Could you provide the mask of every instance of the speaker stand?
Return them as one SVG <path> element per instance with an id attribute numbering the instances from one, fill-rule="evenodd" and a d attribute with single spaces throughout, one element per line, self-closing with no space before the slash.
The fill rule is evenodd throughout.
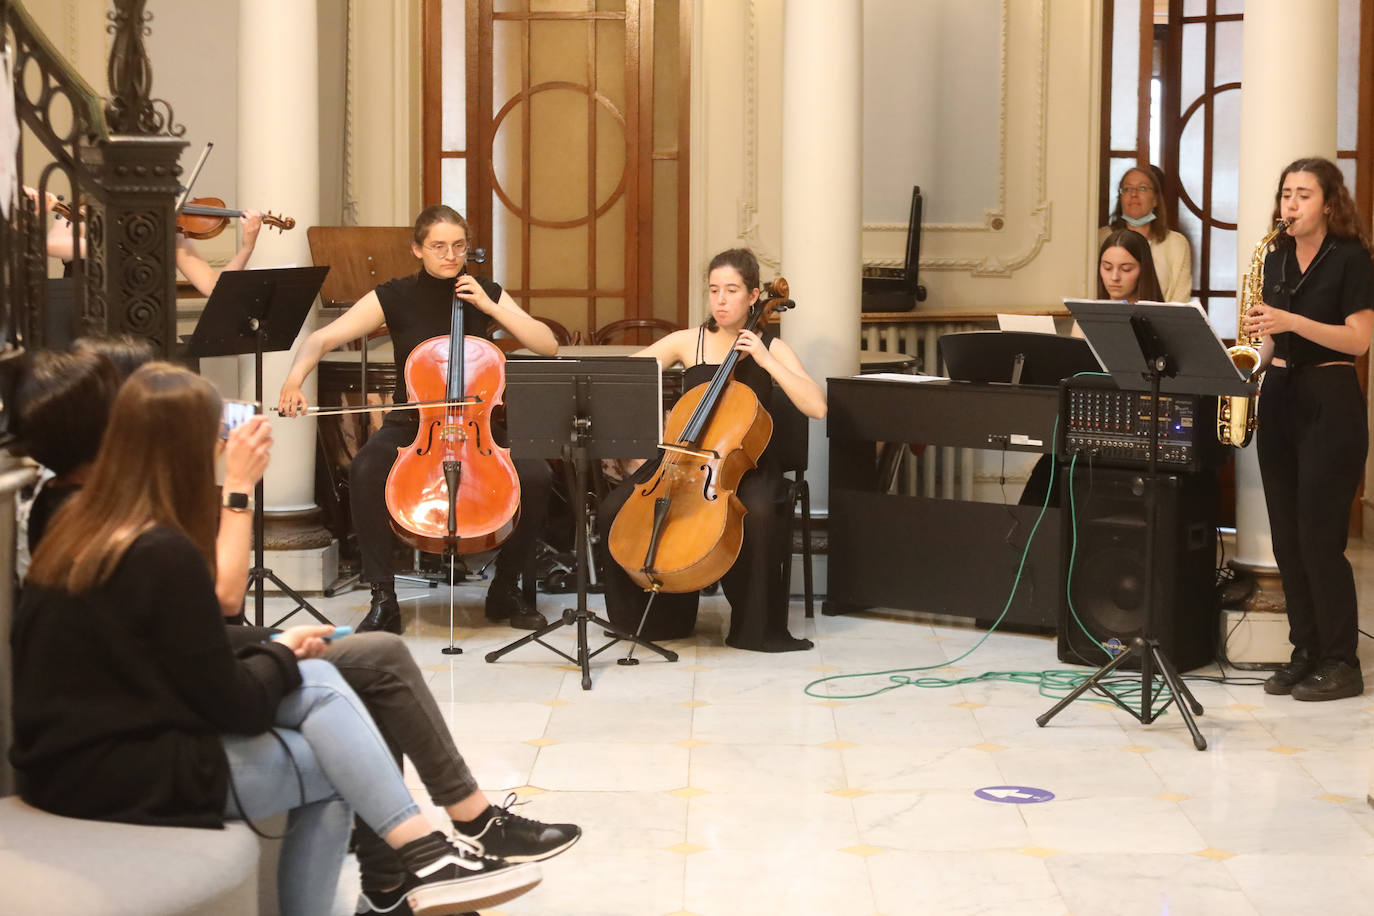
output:
<path id="1" fill-rule="evenodd" d="M 1066 707 L 1090 690 L 1107 698 L 1145 725 L 1151 724 L 1173 703 L 1187 726 L 1197 751 L 1204 751 L 1208 745 L 1193 717 L 1203 714 L 1203 708 L 1186 686 L 1154 637 L 1154 581 L 1156 572 L 1155 537 L 1157 525 L 1157 503 L 1160 396 L 1161 377 L 1176 375 L 1175 364 L 1145 316 L 1131 316 L 1130 322 L 1147 365 L 1151 394 L 1151 414 L 1148 467 L 1145 477 L 1145 576 L 1143 592 L 1145 616 L 1141 635 L 1132 640 L 1128 648 L 1101 668 L 1035 721 L 1042 728 Z M 1139 659 L 1141 680 L 1139 709 L 1133 708 L 1100 683 L 1127 661 Z M 1170 698 L 1156 710 L 1153 701 L 1167 689 Z M 1164 682 L 1162 687 L 1155 682 L 1157 677 Z"/>

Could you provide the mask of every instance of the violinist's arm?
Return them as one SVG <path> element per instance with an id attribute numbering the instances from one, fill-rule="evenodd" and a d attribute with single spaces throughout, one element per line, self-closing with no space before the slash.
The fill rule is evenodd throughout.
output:
<path id="1" fill-rule="evenodd" d="M 768 359 L 759 361 L 797 408 L 808 417 L 816 419 L 824 418 L 828 410 L 824 391 L 808 374 L 793 350 L 780 339 L 774 339 L 767 349 Z"/>
<path id="2" fill-rule="evenodd" d="M 338 318 L 308 335 L 298 348 L 281 390 L 278 407 L 280 413 L 286 416 L 294 416 L 308 407 L 308 402 L 301 390 L 304 381 L 315 368 L 324 354 L 335 349 L 348 341 L 364 337 L 383 326 L 386 319 L 375 290 L 366 294 Z"/>
<path id="3" fill-rule="evenodd" d="M 245 269 L 251 258 L 262 223 L 262 213 L 256 210 L 245 210 L 242 217 L 242 242 L 234 257 L 226 264 L 222 271 L 215 271 L 198 251 L 192 241 L 182 236 L 177 236 L 176 257 L 177 267 L 201 294 L 207 297 L 212 293 L 221 272 Z"/>
<path id="4" fill-rule="evenodd" d="M 178 235 L 176 243 L 175 254 L 177 268 L 182 274 L 202 295 L 207 297 L 211 294 L 218 279 L 218 274 L 197 250 L 191 240 Z"/>
<path id="5" fill-rule="evenodd" d="M 68 262 L 74 259 L 73 236 L 73 224 L 58 216 L 49 230 L 46 241 L 46 248 L 49 256 Z M 85 252 L 84 227 L 78 227 L 78 238 L 77 243 L 83 257 Z"/>

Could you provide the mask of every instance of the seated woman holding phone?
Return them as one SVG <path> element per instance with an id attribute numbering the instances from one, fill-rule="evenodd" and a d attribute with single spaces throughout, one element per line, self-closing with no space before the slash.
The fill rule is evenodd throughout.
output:
<path id="1" fill-rule="evenodd" d="M 487 854 L 508 857 L 513 862 L 545 859 L 570 847 L 581 834 L 576 825 L 547 825 L 511 814 L 508 805 L 497 807 L 482 793 L 457 748 L 421 672 L 402 640 L 390 634 L 370 633 L 328 643 L 322 651 L 377 720 L 382 738 L 398 766 L 403 753 L 411 758 L 434 803 L 445 808 L 456 829 Z M 61 473 L 37 494 L 28 537 L 36 547 L 59 506 L 75 498 L 97 474 L 95 455 L 101 444 L 115 391 L 126 374 L 149 360 L 152 351 L 145 343 L 129 339 L 84 339 L 77 342 L 73 353 L 43 352 L 33 355 L 17 397 L 20 434 L 31 457 Z M 394 849 L 361 823 L 355 839 L 362 875 L 363 898 L 358 912 L 397 912 L 414 881 Z M 251 512 L 230 507 L 222 511 L 216 543 L 215 590 L 220 617 L 240 615 L 251 534 Z M 244 402 L 225 402 L 219 425 L 225 447 L 249 427 L 267 427 Z M 243 626 L 224 627 L 231 646 L 242 652 L 267 641 L 276 631 Z M 253 488 L 229 473 L 225 490 L 246 494 Z"/>

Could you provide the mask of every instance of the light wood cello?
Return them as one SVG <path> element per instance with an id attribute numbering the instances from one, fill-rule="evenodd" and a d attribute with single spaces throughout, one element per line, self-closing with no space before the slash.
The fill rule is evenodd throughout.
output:
<path id="1" fill-rule="evenodd" d="M 637 486 L 614 520 L 607 542 L 612 557 L 640 587 L 652 592 L 680 593 L 698 590 L 720 579 L 733 566 L 742 545 L 745 508 L 735 491 L 743 474 L 755 468 L 772 435 L 773 421 L 751 388 L 732 377 L 741 352 L 732 348 L 709 382 L 692 388 L 676 403 L 665 426 L 661 464 L 649 480 Z M 786 281 L 780 277 L 769 284 L 744 329 L 756 332 L 773 314 L 792 307 Z"/>

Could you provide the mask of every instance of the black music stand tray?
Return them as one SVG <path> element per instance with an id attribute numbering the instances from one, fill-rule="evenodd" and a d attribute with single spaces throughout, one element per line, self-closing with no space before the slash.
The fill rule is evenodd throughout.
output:
<path id="1" fill-rule="evenodd" d="M 1254 395 L 1255 385 L 1241 378 L 1200 308 L 1194 305 L 1143 303 L 1132 305 L 1108 301 L 1065 301 L 1103 366 L 1122 388 L 1135 388 L 1142 377 L 1150 383 L 1151 404 L 1158 405 L 1160 392 L 1225 396 Z M 1095 690 L 1147 726 L 1175 703 L 1199 752 L 1208 746 L 1193 717 L 1204 710 L 1189 690 L 1153 635 L 1156 562 L 1154 546 L 1157 521 L 1157 465 L 1159 416 L 1151 425 L 1148 466 L 1145 476 L 1145 577 L 1141 595 L 1146 610 L 1141 632 L 1130 645 L 1036 720 L 1041 727 L 1085 692 Z M 1110 691 L 1098 685 L 1132 657 L 1140 662 L 1141 690 L 1139 709 L 1134 709 Z M 1153 701 L 1162 691 L 1155 678 L 1162 679 L 1171 696 L 1156 711 Z"/>
<path id="2" fill-rule="evenodd" d="M 1101 369 L 1087 342 L 1082 339 L 1042 333 L 986 330 L 946 334 L 939 338 L 938 347 L 949 378 L 963 381 L 1023 385 L 1057 386 L 1061 380 L 1083 371 L 1097 372 Z"/>
<path id="3" fill-rule="evenodd" d="M 573 467 L 575 476 L 573 499 L 577 572 L 577 605 L 563 610 L 561 618 L 485 656 L 489 664 L 529 642 L 537 642 L 581 668 L 582 689 L 591 690 L 590 659 L 623 640 L 656 652 L 670 662 L 678 661 L 678 654 L 620 629 L 587 609 L 588 565 L 590 561 L 588 508 L 586 501 L 588 466 L 590 459 L 656 457 L 661 439 L 661 374 L 656 360 L 640 357 L 605 357 L 582 359 L 510 359 L 507 364 L 508 435 L 512 450 L 529 457 L 561 458 Z M 577 627 L 577 654 L 576 658 L 541 639 L 561 626 Z M 589 650 L 587 635 L 588 622 L 600 626 L 611 639 L 593 652 Z"/>
<path id="4" fill-rule="evenodd" d="M 263 400 L 263 353 L 290 350 L 301 329 L 329 268 L 323 267 L 222 271 L 188 342 L 188 356 L 197 357 L 255 354 L 255 399 L 260 406 Z M 255 625 L 264 625 L 264 579 L 270 579 L 283 594 L 296 602 L 296 607 L 271 626 L 275 627 L 303 609 L 325 625 L 331 622 L 264 564 L 264 482 L 259 480 L 254 491 L 254 563 L 247 582 L 254 587 Z"/>

